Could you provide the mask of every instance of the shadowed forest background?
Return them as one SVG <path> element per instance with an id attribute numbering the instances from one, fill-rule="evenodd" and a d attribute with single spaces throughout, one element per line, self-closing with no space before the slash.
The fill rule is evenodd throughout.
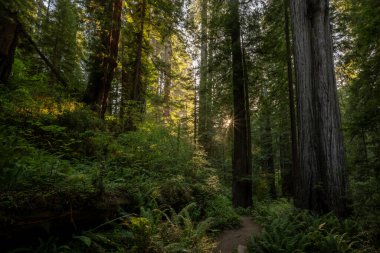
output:
<path id="1" fill-rule="evenodd" d="M 246 252 L 380 252 L 380 83 L 380 2 L 376 0 L 226 0 L 0 0 L 0 252 L 140 252 L 217 252 L 218 236 L 222 231 L 239 227 L 241 217 L 250 216 L 261 230 L 248 241 Z"/>

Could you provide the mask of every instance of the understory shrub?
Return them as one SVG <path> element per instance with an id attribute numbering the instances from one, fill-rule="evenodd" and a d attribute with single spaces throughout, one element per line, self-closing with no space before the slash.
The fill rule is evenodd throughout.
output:
<path id="1" fill-rule="evenodd" d="M 213 198 L 207 202 L 205 209 L 206 217 L 214 217 L 214 224 L 213 228 L 217 229 L 230 228 L 234 228 L 240 226 L 240 217 L 236 212 L 232 205 L 232 201 L 228 197 L 224 195 L 218 195 Z"/>
<path id="2" fill-rule="evenodd" d="M 30 220 L 41 211 L 55 215 L 60 215 L 64 212 L 83 212 L 83 210 L 107 210 L 108 216 L 103 218 L 112 219 L 119 215 L 128 217 L 111 223 L 98 229 L 81 233 L 68 240 L 47 232 L 40 242 L 35 237 L 35 244 L 19 248 L 13 252 L 192 252 L 210 252 L 214 245 L 207 235 L 212 230 L 235 226 L 239 223 L 238 216 L 232 207 L 231 201 L 225 195 L 215 169 L 211 167 L 203 150 L 192 144 L 192 139 L 184 131 L 179 133 L 177 128 L 146 122 L 135 131 L 120 133 L 109 129 L 118 129 L 120 122 L 114 119 L 100 120 L 93 112 L 82 105 L 63 98 L 58 102 L 44 94 L 35 94 L 29 89 L 19 89 L 10 100 L 7 95 L 13 92 L 2 87 L 3 92 L 0 96 L 0 165 L 0 226 L 10 228 L 19 221 Z M 27 214 L 23 218 L 18 214 Z"/>
<path id="3" fill-rule="evenodd" d="M 294 208 L 291 204 L 284 200 L 281 200 L 270 203 L 261 203 L 254 211 L 255 219 L 259 221 L 262 225 L 262 231 L 260 235 L 255 237 L 251 240 L 249 248 L 251 252 L 273 253 L 282 252 L 286 253 L 303 252 L 321 253 L 366 252 L 377 252 L 371 246 L 366 233 L 358 222 L 350 219 L 340 220 L 333 214 L 329 214 L 321 216 L 305 211 L 301 211 Z"/>
<path id="4" fill-rule="evenodd" d="M 92 230 L 84 232 L 80 235 L 73 236 L 72 240 L 61 245 L 59 241 L 50 239 L 45 242 L 41 242 L 39 247 L 34 248 L 20 248 L 12 252 L 29 252 L 38 249 L 40 253 L 46 253 L 55 252 L 68 253 L 93 252 L 99 253 L 103 252 L 126 253 L 175 253 L 179 252 L 210 253 L 215 246 L 211 238 L 206 235 L 213 222 L 211 218 L 198 222 L 193 221 L 190 213 L 198 208 L 195 203 L 191 203 L 177 213 L 172 209 L 163 210 L 155 209 L 147 209 L 141 208 L 140 216 L 135 216 L 127 215 L 106 223 Z M 107 231 L 101 228 L 108 226 Z"/>
<path id="5" fill-rule="evenodd" d="M 224 197 L 221 185 L 214 169 L 209 165 L 203 152 L 195 147 L 184 138 L 180 138 L 164 127 L 151 125 L 143 126 L 139 130 L 118 135 L 93 129 L 82 132 L 87 126 L 80 130 L 67 131 L 69 125 L 56 125 L 56 119 L 50 119 L 35 127 L 43 130 L 38 133 L 38 138 L 46 136 L 51 144 L 57 143 L 53 151 L 46 145 L 38 145 L 34 143 L 36 131 L 31 131 L 30 136 L 19 132 L 27 130 L 11 126 L 1 127 L 0 160 L 0 179 L 1 183 L 0 208 L 5 206 L 0 223 L 11 227 L 13 222 L 18 220 L 17 213 L 42 210 L 81 210 L 81 204 L 94 208 L 106 209 L 111 208 L 114 216 L 128 214 L 135 217 L 116 222 L 111 230 L 109 226 L 105 226 L 98 230 L 81 234 L 70 241 L 55 238 L 54 234 L 42 240 L 40 245 L 28 246 L 15 252 L 30 252 L 37 249 L 42 252 L 210 252 L 213 244 L 206 234 L 212 229 L 232 226 L 238 223 L 238 218 L 229 199 Z M 63 141 L 75 137 L 75 143 L 66 147 L 62 145 Z M 61 140 L 56 142 L 49 140 Z"/>
<path id="6" fill-rule="evenodd" d="M 372 177 L 368 177 L 365 181 L 355 180 L 351 180 L 351 193 L 352 193 L 354 217 L 361 223 L 364 228 L 368 231 L 368 235 L 373 242 L 380 248 L 380 240 L 377 239 L 380 238 L 380 178 Z"/>

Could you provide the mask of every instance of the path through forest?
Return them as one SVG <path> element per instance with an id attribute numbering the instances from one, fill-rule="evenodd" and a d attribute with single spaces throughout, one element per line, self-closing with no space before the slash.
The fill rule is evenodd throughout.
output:
<path id="1" fill-rule="evenodd" d="M 252 221 L 252 217 L 248 216 L 241 217 L 242 222 L 242 226 L 240 228 L 232 230 L 227 230 L 222 233 L 218 236 L 217 241 L 217 246 L 213 253 L 232 253 L 234 249 L 238 249 L 237 253 L 245 253 L 246 246 L 248 241 L 252 235 L 256 235 L 260 233 L 260 226 Z"/>

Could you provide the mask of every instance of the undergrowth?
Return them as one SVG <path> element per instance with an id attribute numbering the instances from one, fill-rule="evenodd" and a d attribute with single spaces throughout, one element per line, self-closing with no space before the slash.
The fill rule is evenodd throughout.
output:
<path id="1" fill-rule="evenodd" d="M 239 219 L 226 192 L 220 182 L 216 172 L 207 161 L 203 151 L 189 142 L 190 137 L 176 135 L 176 129 L 161 125 L 147 122 L 134 132 L 116 132 L 118 123 L 112 120 L 100 121 L 95 114 L 78 103 L 71 108 L 53 108 L 51 112 L 38 109 L 40 105 L 23 110 L 19 110 L 4 93 L 1 97 L 0 130 L 0 229 L 3 239 L 18 236 L 5 231 L 25 222 L 41 227 L 46 232 L 31 245 L 7 245 L 8 252 L 187 252 L 210 252 L 214 245 L 209 235 L 213 232 L 224 228 L 238 225 Z M 73 237 L 68 239 L 50 232 L 44 227 L 53 227 L 57 225 L 54 221 L 40 222 L 34 218 L 46 213 L 58 216 L 67 213 L 93 212 L 93 210 L 107 213 L 103 220 L 113 220 L 98 228 L 99 222 L 92 225 L 93 229 L 81 230 L 73 227 Z M 21 97 L 30 95 L 22 93 Z M 75 218 L 71 222 L 75 225 Z"/>
<path id="2" fill-rule="evenodd" d="M 347 219 L 340 220 L 334 215 L 330 213 L 322 216 L 317 215 L 307 211 L 302 211 L 295 208 L 292 204 L 287 201 L 282 199 L 274 202 L 263 202 L 257 205 L 254 211 L 255 220 L 259 222 L 262 226 L 262 230 L 260 235 L 252 238 L 249 248 L 250 252 L 273 253 L 282 252 L 286 253 L 305 252 L 320 253 L 367 252 L 378 252 L 372 247 L 373 243 L 369 239 L 368 233 L 357 220 Z"/>

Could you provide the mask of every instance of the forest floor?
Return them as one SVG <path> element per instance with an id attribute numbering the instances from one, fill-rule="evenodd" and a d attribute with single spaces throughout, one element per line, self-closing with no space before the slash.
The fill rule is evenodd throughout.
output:
<path id="1" fill-rule="evenodd" d="M 252 221 L 252 217 L 248 216 L 241 217 L 242 223 L 240 228 L 231 230 L 226 230 L 219 235 L 217 239 L 217 246 L 213 253 L 232 253 L 233 251 L 238 249 L 238 253 L 242 252 L 246 252 L 245 250 L 247 243 L 251 237 L 251 236 L 259 234 L 261 229 L 260 226 Z"/>

